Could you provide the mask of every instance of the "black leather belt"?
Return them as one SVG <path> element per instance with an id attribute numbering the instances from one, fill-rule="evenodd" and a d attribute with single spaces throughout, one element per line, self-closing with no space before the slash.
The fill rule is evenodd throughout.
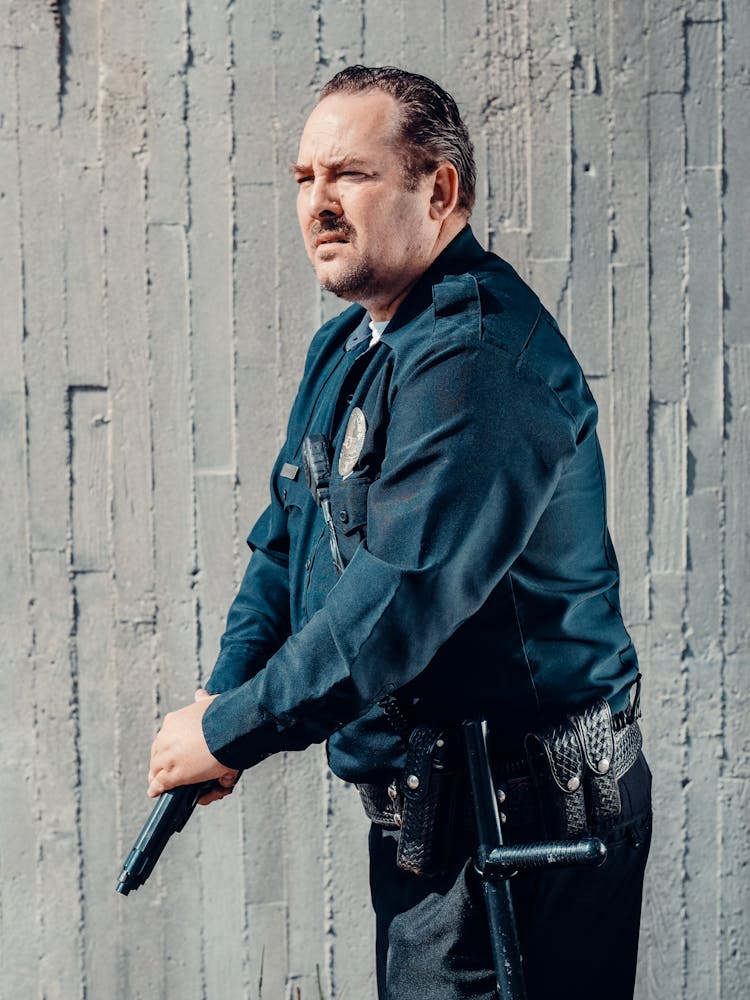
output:
<path id="1" fill-rule="evenodd" d="M 616 783 L 634 764 L 642 748 L 642 735 L 638 722 L 634 720 L 609 729 L 611 742 L 609 748 L 603 740 L 596 744 L 596 755 L 582 760 L 581 755 L 564 754 L 553 759 L 551 770 L 560 791 L 575 798 L 579 792 L 583 800 L 583 785 L 585 768 L 601 777 L 609 776 Z M 528 758 L 524 757 L 513 761 L 497 761 L 493 768 L 502 821 L 513 828 L 539 823 L 539 789 L 531 774 Z M 386 784 L 357 784 L 364 809 L 371 822 L 384 828 L 397 829 L 401 827 L 404 804 L 398 776 Z M 570 720 L 575 727 L 575 719 L 586 718 L 583 714 Z M 559 727 L 563 741 L 566 736 Z"/>

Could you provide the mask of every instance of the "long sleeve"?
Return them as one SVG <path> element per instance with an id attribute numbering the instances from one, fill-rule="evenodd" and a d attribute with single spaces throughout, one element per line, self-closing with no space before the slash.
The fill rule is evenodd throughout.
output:
<path id="1" fill-rule="evenodd" d="M 211 751 L 228 766 L 246 767 L 279 750 L 301 748 L 320 741 L 370 709 L 380 698 L 416 677 L 461 624 L 477 612 L 523 548 L 552 497 L 564 467 L 575 452 L 580 425 L 548 384 L 520 359 L 457 320 L 444 322 L 439 333 L 403 376 L 392 401 L 385 453 L 380 475 L 368 491 L 366 538 L 321 608 L 299 632 L 288 639 L 253 678 L 215 700 L 204 716 L 204 731 Z"/>

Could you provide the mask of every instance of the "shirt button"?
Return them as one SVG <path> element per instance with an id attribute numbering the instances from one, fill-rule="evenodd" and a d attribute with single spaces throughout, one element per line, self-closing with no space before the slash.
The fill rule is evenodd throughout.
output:
<path id="1" fill-rule="evenodd" d="M 308 572 L 311 569 L 312 561 L 308 558 L 305 563 L 305 568 Z"/>
<path id="2" fill-rule="evenodd" d="M 338 514 L 339 521 L 344 524 L 348 523 L 349 519 L 349 516 L 346 510 L 341 510 Z"/>

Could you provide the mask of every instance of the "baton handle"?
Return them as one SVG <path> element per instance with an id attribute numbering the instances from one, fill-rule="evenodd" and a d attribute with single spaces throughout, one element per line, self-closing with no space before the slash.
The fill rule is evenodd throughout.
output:
<path id="1" fill-rule="evenodd" d="M 485 862 L 482 874 L 486 879 L 506 879 L 518 871 L 542 868 L 546 869 L 577 866 L 598 867 L 606 860 L 607 850 L 603 842 L 597 838 L 585 838 L 577 841 L 567 842 L 551 841 L 512 845 L 501 845 L 492 850 Z"/>
<path id="2" fill-rule="evenodd" d="M 548 841 L 516 845 L 503 845 L 497 798 L 491 772 L 487 747 L 487 721 L 482 719 L 466 720 L 462 725 L 469 780 L 474 808 L 478 843 L 476 867 L 481 877 L 487 912 L 499 1000 L 526 1000 L 520 950 L 509 884 L 510 877 L 519 871 L 577 866 L 598 867 L 607 857 L 606 845 L 597 838 L 586 838 L 571 842 Z"/>

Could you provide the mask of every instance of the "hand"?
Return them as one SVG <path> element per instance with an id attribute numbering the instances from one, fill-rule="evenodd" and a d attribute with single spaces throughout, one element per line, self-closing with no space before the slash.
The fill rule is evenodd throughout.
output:
<path id="1" fill-rule="evenodd" d="M 204 805 L 230 794 L 239 776 L 239 771 L 225 766 L 210 753 L 203 734 L 202 719 L 204 713 L 216 696 L 209 695 L 203 688 L 196 692 L 194 703 L 167 715 L 152 746 L 148 793 L 152 798 L 173 787 L 216 779 L 222 787 L 214 789 L 202 796 L 199 802 Z"/>
<path id="2" fill-rule="evenodd" d="M 238 770 L 229 769 L 231 774 L 222 776 L 217 779 L 221 787 L 215 788 L 211 790 L 199 798 L 198 804 L 204 806 L 232 794 L 233 791 L 241 776 L 242 772 Z M 194 700 L 197 702 L 211 697 L 205 689 L 200 688 L 195 693 Z"/>

